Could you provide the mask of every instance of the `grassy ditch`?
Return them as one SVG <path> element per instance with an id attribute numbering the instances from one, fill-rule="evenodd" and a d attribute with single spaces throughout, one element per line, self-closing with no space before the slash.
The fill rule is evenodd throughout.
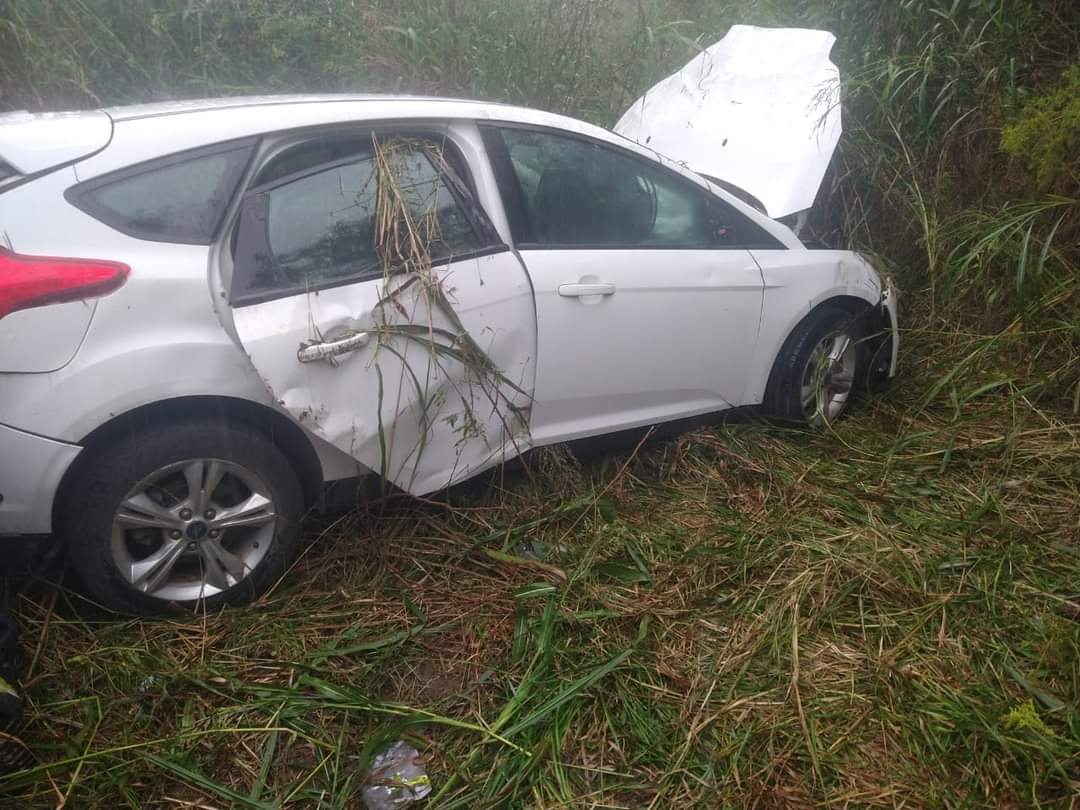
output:
<path id="1" fill-rule="evenodd" d="M 830 436 L 787 431 L 751 423 L 709 427 L 581 463 L 568 453 L 549 452 L 522 470 L 450 494 L 449 505 L 388 502 L 310 531 L 311 547 L 284 583 L 255 607 L 170 623 L 79 620 L 66 604 L 78 597 L 24 598 L 18 607 L 32 646 L 41 643 L 30 679 L 31 743 L 45 764 L 2 783 L 21 806 L 47 806 L 68 795 L 75 806 L 353 806 L 366 761 L 382 741 L 407 735 L 427 753 L 440 807 L 932 806 L 1068 806 L 1080 778 L 1080 491 L 1080 429 L 1031 403 L 1021 386 L 957 387 L 927 403 L 923 393 L 941 379 L 939 335 L 909 332 L 906 374 L 894 392 L 867 403 Z"/>

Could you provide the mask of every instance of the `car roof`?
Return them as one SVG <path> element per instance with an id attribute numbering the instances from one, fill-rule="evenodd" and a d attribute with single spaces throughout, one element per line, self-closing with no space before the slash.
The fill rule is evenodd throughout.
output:
<path id="1" fill-rule="evenodd" d="M 114 124 L 110 145 L 75 165 L 79 180 L 85 180 L 158 157 L 223 142 L 283 132 L 381 122 L 443 123 L 461 121 L 513 123 L 551 128 L 606 142 L 659 163 L 722 197 L 756 221 L 767 220 L 757 210 L 681 164 L 608 129 L 556 113 L 495 102 L 424 96 L 361 94 L 242 96 L 174 101 L 103 108 Z"/>
<path id="2" fill-rule="evenodd" d="M 705 186 L 707 182 L 650 149 L 602 127 L 556 113 L 488 101 L 400 95 L 330 94 L 326 95 L 276 95 L 224 97 L 110 107 L 102 109 L 115 124 L 109 148 L 80 165 L 80 177 L 88 177 L 163 155 L 225 141 L 304 128 L 384 121 L 445 121 L 462 120 L 507 122 L 554 128 L 606 141 L 678 169 Z"/>
<path id="3" fill-rule="evenodd" d="M 585 133 L 622 144 L 633 143 L 609 130 L 570 117 L 536 109 L 495 102 L 440 97 L 370 94 L 311 94 L 242 96 L 172 101 L 109 107 L 102 110 L 116 123 L 129 128 L 131 124 L 164 119 L 164 128 L 179 135 L 188 127 L 203 131 L 208 141 L 310 125 L 373 121 L 384 119 L 464 119 L 506 121 L 544 125 Z"/>
<path id="4" fill-rule="evenodd" d="M 381 94 L 285 94 L 234 96 L 174 100 L 107 107 L 102 109 L 116 122 L 152 117 L 194 113 L 201 113 L 232 109 L 286 105 L 327 104 L 350 102 L 368 102 L 387 101 L 441 103 L 468 102 L 467 99 L 421 96 Z"/>

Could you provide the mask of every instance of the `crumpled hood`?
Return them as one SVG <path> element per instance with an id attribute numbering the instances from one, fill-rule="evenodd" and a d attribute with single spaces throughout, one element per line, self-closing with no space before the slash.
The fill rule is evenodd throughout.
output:
<path id="1" fill-rule="evenodd" d="M 622 116 L 614 131 L 698 172 L 734 184 L 760 200 L 770 217 L 781 217 L 811 208 L 841 133 L 839 69 L 828 58 L 836 37 L 829 32 L 809 29 L 777 29 L 736 25 L 718 42 L 702 52 L 678 72 L 657 83 Z"/>

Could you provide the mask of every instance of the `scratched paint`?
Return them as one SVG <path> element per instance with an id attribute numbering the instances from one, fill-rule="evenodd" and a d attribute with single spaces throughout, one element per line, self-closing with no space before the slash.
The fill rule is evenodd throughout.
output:
<path id="1" fill-rule="evenodd" d="M 528 278 L 512 253 L 459 261 L 439 270 L 463 325 L 520 392 L 504 385 L 502 406 L 494 405 L 490 380 L 478 381 L 473 370 L 443 356 L 437 363 L 425 341 L 377 333 L 386 313 L 378 310 L 390 283 L 382 279 L 339 287 L 322 293 L 290 297 L 235 310 L 235 324 L 253 363 L 281 406 L 309 430 L 353 456 L 372 471 L 385 470 L 387 479 L 413 494 L 426 494 L 461 480 L 529 447 L 527 417 L 533 388 L 535 349 L 535 318 Z M 331 361 L 300 363 L 297 348 L 309 341 L 365 330 L 374 334 L 370 344 Z M 427 304 L 419 284 L 397 299 L 401 321 L 448 330 L 453 328 L 444 315 Z"/>

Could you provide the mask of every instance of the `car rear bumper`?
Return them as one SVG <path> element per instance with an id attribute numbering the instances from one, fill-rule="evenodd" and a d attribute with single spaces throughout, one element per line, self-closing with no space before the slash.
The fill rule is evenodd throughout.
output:
<path id="1" fill-rule="evenodd" d="M 0 425 L 0 536 L 31 534 L 46 534 L 52 531 L 52 513 L 55 494 L 64 475 L 82 448 Z"/>

